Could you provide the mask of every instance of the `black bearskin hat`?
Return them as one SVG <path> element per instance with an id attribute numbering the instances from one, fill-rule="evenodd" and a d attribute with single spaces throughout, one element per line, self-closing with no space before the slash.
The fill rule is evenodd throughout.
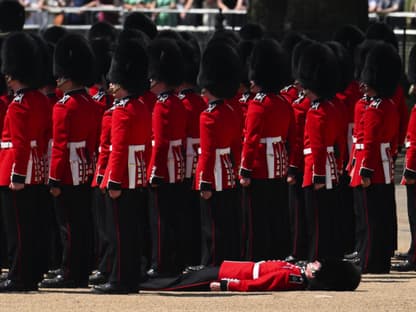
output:
<path id="1" fill-rule="evenodd" d="M 376 45 L 378 41 L 374 40 L 364 40 L 357 48 L 354 57 L 355 69 L 355 73 L 354 75 L 356 80 L 360 80 L 361 76 L 361 73 L 365 64 L 365 62 L 368 52 Z"/>
<path id="2" fill-rule="evenodd" d="M 112 25 L 106 22 L 98 22 L 94 24 L 93 24 L 89 30 L 88 33 L 88 40 L 90 41 L 94 39 L 104 39 L 111 43 L 115 43 L 116 42 L 118 33 L 116 28 Z"/>
<path id="3" fill-rule="evenodd" d="M 39 36 L 34 34 L 30 34 L 35 41 L 38 47 L 40 54 L 41 70 L 39 74 L 39 78 L 37 82 L 37 86 L 38 88 L 46 86 L 52 86 L 56 85 L 56 81 L 53 75 L 53 52 L 54 48 L 52 44 L 47 42 Z"/>
<path id="4" fill-rule="evenodd" d="M 250 60 L 250 80 L 252 80 L 259 86 L 260 86 L 263 92 L 277 92 L 284 86 L 285 80 L 285 74 L 288 70 L 285 70 L 286 64 L 284 57 L 284 53 L 279 43 L 272 39 L 262 39 L 254 46 Z"/>
<path id="5" fill-rule="evenodd" d="M 299 66 L 297 72 L 297 79 L 304 89 L 312 90 L 320 99 L 330 99 L 335 96 L 337 89 L 337 79 L 334 79 L 334 74 L 337 67 L 337 60 L 334 54 L 330 48 L 323 44 L 316 42 L 306 46 L 299 60 Z"/>
<path id="6" fill-rule="evenodd" d="M 296 44 L 293 48 L 293 50 L 291 56 L 291 71 L 293 79 L 296 79 L 298 76 L 299 67 L 300 59 L 306 47 L 314 42 L 310 39 L 304 38 Z"/>
<path id="7" fill-rule="evenodd" d="M 139 41 L 142 45 L 146 47 L 149 45 L 150 41 L 149 37 L 143 32 L 137 29 L 130 28 L 132 29 L 125 29 L 121 31 L 119 35 L 117 40 L 117 44 L 120 44 L 122 41 L 127 40 L 135 40 Z"/>
<path id="8" fill-rule="evenodd" d="M 368 52 L 361 75 L 361 81 L 376 91 L 378 96 L 383 97 L 389 97 L 393 96 L 401 78 L 402 68 L 401 59 L 397 52 L 392 45 L 385 43 L 379 42 Z"/>
<path id="9" fill-rule="evenodd" d="M 338 68 L 337 73 L 338 71 L 338 85 L 337 92 L 343 92 L 348 86 L 354 78 L 354 72 L 353 59 L 349 52 L 341 43 L 335 41 L 331 41 L 326 43 L 331 49 L 335 55 L 337 59 L 338 63 Z"/>
<path id="10" fill-rule="evenodd" d="M 292 60 L 292 56 L 295 48 L 298 43 L 306 39 L 305 35 L 295 31 L 288 31 L 284 36 L 281 42 L 281 45 L 285 54 L 285 61 L 287 64 L 291 64 L 291 66 L 286 66 L 287 73 L 286 74 L 285 81 L 286 79 L 285 84 L 288 84 L 293 83 L 295 75 L 294 75 L 292 71 L 297 66 L 293 66 Z"/>
<path id="11" fill-rule="evenodd" d="M 242 74 L 241 83 L 243 83 L 247 88 L 250 86 L 249 75 L 250 59 L 255 43 L 252 41 L 242 40 L 239 44 L 237 48 L 238 54 L 239 54 L 242 65 L 241 74 Z"/>
<path id="12" fill-rule="evenodd" d="M 150 39 L 154 39 L 158 33 L 157 28 L 154 22 L 148 17 L 142 13 L 138 12 L 131 12 L 125 19 L 123 25 L 123 29 L 137 29 L 144 32 Z"/>
<path id="13" fill-rule="evenodd" d="M 264 34 L 264 29 L 260 24 L 252 23 L 248 23 L 244 25 L 240 28 L 239 34 L 241 39 L 244 40 L 259 40 L 263 38 Z"/>
<path id="14" fill-rule="evenodd" d="M 109 41 L 103 38 L 99 39 L 98 38 L 90 41 L 91 46 L 95 57 L 95 63 L 94 82 L 98 83 L 102 81 L 107 74 L 111 64 L 112 53 L 110 43 Z"/>
<path id="15" fill-rule="evenodd" d="M 25 10 L 23 6 L 18 1 L 14 0 L 5 0 L 0 2 L 0 33 L 2 33 L 22 30 L 25 20 Z"/>
<path id="16" fill-rule="evenodd" d="M 241 79 L 241 62 L 237 53 L 233 47 L 223 42 L 214 42 L 209 44 L 202 56 L 201 67 L 198 79 L 199 86 L 206 89 L 216 97 L 225 99 L 227 98 L 231 98 L 235 95 L 239 88 Z"/>
<path id="17" fill-rule="evenodd" d="M 161 38 L 170 39 L 177 41 L 181 40 L 183 39 L 179 33 L 173 30 L 169 29 L 167 29 L 159 31 L 157 36 L 155 37 L 159 39 Z"/>
<path id="18" fill-rule="evenodd" d="M 94 83 L 94 75 L 95 61 L 93 52 L 87 40 L 83 36 L 76 34 L 68 34 L 59 41 L 56 46 L 54 56 L 54 75 L 58 78 L 66 78 L 84 86 L 88 86 Z"/>
<path id="19" fill-rule="evenodd" d="M 35 40 L 28 34 L 21 32 L 14 32 L 6 37 L 2 45 L 1 58 L 2 62 L 1 67 L 1 71 L 4 75 L 8 75 L 17 80 L 31 87 L 37 87 L 41 70 L 41 59 L 38 46 Z"/>
<path id="20" fill-rule="evenodd" d="M 315 273 L 315 278 L 309 280 L 308 290 L 322 290 L 345 291 L 351 291 L 355 290 L 358 286 L 361 280 L 361 272 L 358 266 L 350 262 L 343 260 L 325 260 L 327 261 L 322 261 L 320 270 Z"/>
<path id="21" fill-rule="evenodd" d="M 368 27 L 366 34 L 366 39 L 379 40 L 383 41 L 392 45 L 398 50 L 398 42 L 396 37 L 391 27 L 385 23 L 380 22 L 376 22 Z"/>
<path id="22" fill-rule="evenodd" d="M 408 59 L 408 74 L 409 82 L 412 84 L 416 83 L 416 44 L 412 46 Z"/>
<path id="23" fill-rule="evenodd" d="M 47 28 L 41 32 L 42 37 L 48 42 L 53 43 L 51 44 L 56 45 L 57 42 L 68 33 L 67 29 L 63 27 L 59 26 L 52 26 Z"/>
<path id="24" fill-rule="evenodd" d="M 356 26 L 354 25 L 344 25 L 336 31 L 334 35 L 333 40 L 338 42 L 342 44 L 349 52 L 352 56 L 354 55 L 356 47 L 364 41 L 365 37 L 364 33 Z"/>
<path id="25" fill-rule="evenodd" d="M 210 40 L 208 43 L 208 45 L 217 41 L 226 43 L 230 45 L 235 49 L 241 40 L 237 33 L 231 30 L 226 29 L 222 29 L 220 30 L 215 31 Z"/>
<path id="26" fill-rule="evenodd" d="M 148 48 L 149 62 L 149 78 L 158 81 L 165 82 L 168 86 L 173 87 L 179 86 L 183 82 L 184 74 L 184 63 L 181 51 L 175 41 L 170 39 L 160 38 L 151 42 Z"/>
<path id="27" fill-rule="evenodd" d="M 145 47 L 138 41 L 133 39 L 134 40 L 123 40 L 117 47 L 113 57 L 109 74 L 109 78 L 111 82 L 119 84 L 131 94 L 140 95 L 148 88 L 148 59 Z"/>

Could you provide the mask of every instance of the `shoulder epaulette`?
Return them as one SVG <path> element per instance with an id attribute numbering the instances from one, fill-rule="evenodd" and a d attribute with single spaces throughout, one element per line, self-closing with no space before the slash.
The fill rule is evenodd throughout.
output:
<path id="1" fill-rule="evenodd" d="M 311 105 L 311 109 L 317 110 L 318 109 L 320 105 L 320 101 L 313 101 Z"/>
<path id="2" fill-rule="evenodd" d="M 285 87 L 280 91 L 283 92 L 287 92 L 292 88 L 296 88 L 292 85 L 289 85 Z"/>
<path id="3" fill-rule="evenodd" d="M 20 103 L 22 102 L 24 95 L 24 93 L 18 93 L 18 95 L 17 93 L 13 99 L 13 102 Z"/>
<path id="4" fill-rule="evenodd" d="M 292 102 L 295 104 L 300 104 L 303 100 L 305 97 L 305 96 L 302 92 L 299 97 L 295 100 Z"/>
<path id="5" fill-rule="evenodd" d="M 177 95 L 180 100 L 183 100 L 186 96 L 186 94 L 180 93 Z"/>
<path id="6" fill-rule="evenodd" d="M 261 103 L 264 99 L 266 97 L 266 93 L 260 92 L 258 93 L 257 93 L 254 99 L 254 100 L 259 102 Z"/>
<path id="7" fill-rule="evenodd" d="M 240 103 L 247 103 L 250 97 L 250 93 L 243 93 L 240 99 L 239 100 Z"/>
<path id="8" fill-rule="evenodd" d="M 63 104 L 64 104 L 69 100 L 70 96 L 71 95 L 64 95 L 58 102 L 58 103 Z"/>
<path id="9" fill-rule="evenodd" d="M 213 104 L 209 104 L 208 108 L 204 111 L 208 112 L 211 112 L 216 108 L 217 104 L 215 103 Z"/>
<path id="10" fill-rule="evenodd" d="M 161 94 L 163 95 L 158 95 L 157 100 L 162 103 L 163 103 L 168 99 L 169 95 L 167 94 Z"/>
<path id="11" fill-rule="evenodd" d="M 378 109 L 380 104 L 381 104 L 382 100 L 381 98 L 377 98 L 375 99 L 370 103 L 370 107 Z"/>
<path id="12" fill-rule="evenodd" d="M 123 98 L 125 99 L 120 99 L 117 103 L 116 102 L 114 106 L 117 107 L 122 107 L 124 108 L 129 101 L 131 99 L 127 98 Z"/>
<path id="13" fill-rule="evenodd" d="M 96 101 L 100 101 L 105 95 L 106 94 L 105 91 L 101 90 L 99 90 L 93 97 L 92 95 L 92 99 L 94 99 Z"/>

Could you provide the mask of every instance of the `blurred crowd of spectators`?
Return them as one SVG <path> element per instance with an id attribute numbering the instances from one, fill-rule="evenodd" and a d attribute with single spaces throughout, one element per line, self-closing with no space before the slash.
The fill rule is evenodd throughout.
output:
<path id="1" fill-rule="evenodd" d="M 34 12 L 28 14 L 27 24 L 53 24 L 57 25 L 66 24 L 72 25 L 88 24 L 98 21 L 106 21 L 113 24 L 118 24 L 120 16 L 118 12 L 86 12 L 84 8 L 112 6 L 121 7 L 127 10 L 132 10 L 137 8 L 154 9 L 176 9 L 182 11 L 178 14 L 161 12 L 157 13 L 148 14 L 159 25 L 167 26 L 184 25 L 205 25 L 214 26 L 215 22 L 215 16 L 211 14 L 192 14 L 188 11 L 193 8 L 217 8 L 223 11 L 232 10 L 239 10 L 246 11 L 249 0 L 16 0 L 27 8 L 42 9 L 48 7 L 79 7 L 80 11 L 77 13 L 53 14 Z M 232 26 L 243 23 L 245 18 L 241 15 L 226 15 L 226 22 Z"/>

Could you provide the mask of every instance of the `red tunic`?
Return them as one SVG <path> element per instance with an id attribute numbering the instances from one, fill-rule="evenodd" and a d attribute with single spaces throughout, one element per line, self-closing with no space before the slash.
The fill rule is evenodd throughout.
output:
<path id="1" fill-rule="evenodd" d="M 181 91 L 178 95 L 179 98 L 182 102 L 187 112 L 186 144 L 186 162 L 185 177 L 190 178 L 195 175 L 197 160 L 198 162 L 198 152 L 200 145 L 200 131 L 199 127 L 200 115 L 208 106 L 199 94 L 195 93 L 193 89 L 186 89 Z"/>
<path id="2" fill-rule="evenodd" d="M 111 141 L 111 137 L 112 117 L 115 106 L 113 106 L 104 113 L 101 124 L 100 143 L 98 152 L 99 152 L 97 161 L 95 169 L 94 178 L 91 186 L 95 187 L 100 185 L 103 179 L 107 167 L 108 161 L 110 155 Z"/>
<path id="3" fill-rule="evenodd" d="M 295 168 L 296 171 L 303 172 L 304 170 L 304 157 L 303 153 L 304 145 L 304 135 L 305 129 L 306 115 L 310 107 L 310 100 L 302 93 L 292 104 L 294 114 L 295 124 L 295 145 L 291 154 L 289 158 L 289 164 L 291 168 Z"/>
<path id="4" fill-rule="evenodd" d="M 3 128 L 4 120 L 6 113 L 8 105 L 8 103 L 4 102 L 0 97 L 0 130 L 4 129 Z"/>
<path id="5" fill-rule="evenodd" d="M 185 165 L 183 149 L 186 136 L 187 113 L 185 107 L 176 95 L 172 92 L 166 92 L 159 95 L 153 111 L 152 122 L 154 142 L 152 150 L 151 157 L 148 169 L 148 175 L 150 183 L 157 184 L 163 181 L 170 183 L 174 183 L 183 181 L 185 174 Z"/>
<path id="6" fill-rule="evenodd" d="M 395 93 L 392 98 L 393 102 L 396 104 L 396 108 L 398 112 L 399 116 L 399 120 L 398 131 L 399 131 L 398 138 L 398 145 L 401 146 L 403 145 L 405 140 L 407 129 L 409 118 L 409 116 L 408 107 L 407 107 L 404 93 L 403 89 L 401 85 L 400 84 L 397 88 Z M 397 154 L 397 151 L 393 149 L 393 153 Z"/>
<path id="7" fill-rule="evenodd" d="M 397 150 L 399 122 L 399 117 L 396 104 L 390 99 L 385 99 L 377 98 L 372 100 L 363 114 L 362 123 L 362 144 L 357 141 L 356 148 L 356 163 L 357 167 L 353 174 L 351 186 L 358 186 L 361 182 L 361 176 L 371 178 L 372 184 L 388 184 L 392 183 L 394 176 L 393 159 L 393 151 Z"/>
<path id="8" fill-rule="evenodd" d="M 294 115 L 292 107 L 282 96 L 271 93 L 258 93 L 255 97 L 249 104 L 246 123 L 246 134 L 243 146 L 240 175 L 246 177 L 251 177 L 257 179 L 269 179 L 282 178 L 287 175 L 288 163 L 288 151 L 286 148 L 287 144 L 291 153 L 295 144 L 295 126 Z"/>
<path id="9" fill-rule="evenodd" d="M 95 86 L 94 86 L 90 88 L 89 89 L 89 93 L 92 98 L 98 103 L 102 106 L 104 111 L 110 108 L 111 108 L 112 105 L 114 101 L 114 97 L 106 92 L 103 88 Z"/>
<path id="10" fill-rule="evenodd" d="M 32 184 L 41 184 L 45 182 L 44 173 L 44 156 L 46 152 L 48 139 L 48 128 L 51 122 L 50 117 L 50 110 L 47 97 L 37 90 L 27 89 L 22 89 L 17 92 L 15 97 L 9 105 L 6 113 L 2 135 L 0 155 L 0 186 L 8 186 L 11 181 L 19 183 Z"/>
<path id="11" fill-rule="evenodd" d="M 66 92 L 64 97 L 53 107 L 53 141 L 49 180 L 49 184 L 53 186 L 59 186 L 59 184 L 76 185 L 87 183 L 92 178 L 93 172 L 93 159 L 98 148 L 99 140 L 99 132 L 102 113 L 102 108 L 86 93 L 85 89 L 80 89 Z"/>
<path id="12" fill-rule="evenodd" d="M 405 162 L 404 176 L 415 180 L 416 174 L 416 104 L 412 110 L 410 116 L 407 133 L 406 140 L 406 145 L 407 149 L 406 153 Z"/>
<path id="13" fill-rule="evenodd" d="M 118 101 L 113 112 L 111 126 L 111 149 L 110 156 L 101 187 L 106 187 L 110 189 L 133 189 L 139 187 L 145 187 L 147 184 L 146 168 L 150 157 L 151 135 L 151 113 L 143 102 L 135 98 L 127 97 Z"/>
<path id="14" fill-rule="evenodd" d="M 288 262 L 276 260 L 270 260 L 272 261 L 252 262 L 224 261 L 221 265 L 218 276 L 220 280 L 224 279 L 228 280 L 228 290 L 233 291 L 272 291 L 295 290 L 301 290 L 306 288 L 306 281 L 301 268 Z"/>
<path id="15" fill-rule="evenodd" d="M 145 93 L 138 98 L 143 101 L 148 108 L 149 112 L 153 112 L 154 107 L 157 100 L 157 96 L 153 93 L 150 91 L 148 90 L 144 92 Z"/>
<path id="16" fill-rule="evenodd" d="M 292 104 L 295 100 L 299 98 L 300 94 L 299 90 L 297 89 L 295 85 L 288 85 L 280 91 L 280 93 L 288 102 Z"/>
<path id="17" fill-rule="evenodd" d="M 309 186 L 315 183 L 319 183 L 326 184 L 327 189 L 333 188 L 333 184 L 337 182 L 338 178 L 338 171 L 342 169 L 342 162 L 343 148 L 345 151 L 345 135 L 343 136 L 339 126 L 342 121 L 338 110 L 332 102 L 328 101 L 314 101 L 307 113 L 305 126 L 304 143 L 304 149 L 305 163 L 303 187 Z M 335 159 L 335 146 L 341 151 L 340 158 Z"/>
<path id="18" fill-rule="evenodd" d="M 215 190 L 220 191 L 227 189 L 236 188 L 234 163 L 233 155 L 240 157 L 241 149 L 237 146 L 241 145 L 241 136 L 236 129 L 239 121 L 235 116 L 234 108 L 224 100 L 218 100 L 210 103 L 208 109 L 201 113 L 200 118 L 200 138 L 201 152 L 197 165 L 195 187 L 198 190 Z"/>
<path id="19" fill-rule="evenodd" d="M 230 99 L 226 99 L 225 102 L 232 108 L 233 114 L 233 120 L 234 126 L 233 128 L 235 137 L 239 137 L 239 139 L 232 142 L 231 151 L 232 149 L 232 157 L 234 172 L 235 176 L 238 176 L 238 172 L 241 164 L 241 159 L 242 145 L 244 137 L 243 131 L 244 127 L 244 118 L 243 107 L 239 101 L 240 97 L 236 96 Z"/>
<path id="20" fill-rule="evenodd" d="M 357 166 L 356 160 L 357 156 L 357 151 L 356 146 L 361 147 L 363 142 L 363 127 L 364 129 L 363 120 L 363 116 L 370 102 L 370 98 L 364 96 L 355 104 L 354 115 L 354 123 L 353 134 L 352 138 L 353 144 L 351 149 L 349 162 L 346 168 L 351 178 L 354 176 L 354 171 L 356 170 Z M 353 182 L 351 179 L 351 186 L 356 186 L 361 185 L 361 177 L 358 181 L 354 181 L 354 185 Z"/>

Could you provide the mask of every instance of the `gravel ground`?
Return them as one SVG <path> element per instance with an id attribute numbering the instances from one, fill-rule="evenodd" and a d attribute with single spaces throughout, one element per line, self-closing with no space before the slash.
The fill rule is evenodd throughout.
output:
<path id="1" fill-rule="evenodd" d="M 393 273 L 386 275 L 364 275 L 358 289 L 354 292 L 315 292 L 303 291 L 281 292 L 245 293 L 213 293 L 145 292 L 135 295 L 98 295 L 92 294 L 86 289 L 77 289 L 41 291 L 36 293 L 16 294 L 0 294 L 0 312 L 27 312 L 44 312 L 53 311 L 66 312 L 97 311 L 101 312 L 124 311 L 233 311 L 243 312 L 248 311 L 345 311 L 415 311 L 416 272 L 407 272 L 405 273 Z M 399 251 L 406 251 L 408 247 L 410 236 L 407 218 L 405 188 L 397 185 L 398 220 L 399 228 Z"/>

